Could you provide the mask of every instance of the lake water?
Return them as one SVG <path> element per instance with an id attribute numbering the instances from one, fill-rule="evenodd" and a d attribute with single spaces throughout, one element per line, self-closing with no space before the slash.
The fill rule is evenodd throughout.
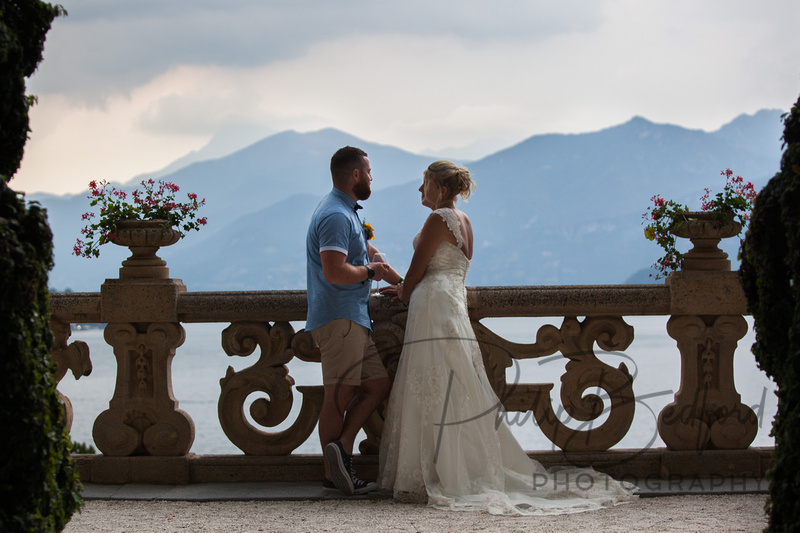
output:
<path id="1" fill-rule="evenodd" d="M 181 408 L 193 418 L 197 431 L 191 451 L 198 454 L 242 454 L 223 433 L 217 418 L 217 402 L 220 391 L 219 380 L 225 375 L 228 365 L 238 371 L 250 366 L 257 360 L 258 350 L 249 357 L 228 357 L 221 348 L 221 332 L 228 324 L 185 324 L 186 341 L 177 351 L 173 364 L 173 390 Z M 634 378 L 633 386 L 637 401 L 635 418 L 628 435 L 613 448 L 638 449 L 665 446 L 656 429 L 657 415 L 665 405 L 671 402 L 680 382 L 679 354 L 675 342 L 665 332 L 667 317 L 625 317 L 626 322 L 635 328 L 635 340 L 624 354 L 605 353 L 594 347 L 600 359 L 615 368 L 623 361 Z M 93 373 L 76 381 L 70 371 L 62 381 L 58 389 L 71 399 L 74 410 L 72 440 L 93 444 L 91 433 L 95 418 L 106 409 L 114 391 L 116 364 L 111 347 L 104 343 L 102 328 L 75 330 L 69 341 L 82 340 L 90 345 Z M 752 320 L 748 318 L 749 330 L 736 351 L 734 375 L 737 389 L 744 404 L 751 406 L 759 418 L 759 432 L 752 446 L 774 446 L 774 440 L 769 434 L 777 406 L 775 386 L 757 366 L 750 350 L 754 340 Z M 552 395 L 555 411 L 559 412 L 559 384 L 567 360 L 558 354 L 550 357 L 522 361 L 508 370 L 508 382 L 535 383 L 553 382 L 555 386 Z M 560 326 L 562 318 L 495 318 L 481 320 L 484 324 L 502 337 L 514 342 L 533 343 L 539 326 L 547 323 Z M 513 433 L 525 450 L 550 450 L 554 447 L 542 434 L 532 417 L 521 413 L 509 413 Z M 296 385 L 321 385 L 320 364 L 292 360 L 288 366 Z M 315 432 L 295 453 L 320 453 L 318 438 Z M 260 428 L 266 431 L 276 431 L 290 426 L 300 409 L 299 396 L 296 392 L 293 410 L 287 421 L 275 428 Z M 302 328 L 304 323 L 294 323 L 295 330 Z"/>

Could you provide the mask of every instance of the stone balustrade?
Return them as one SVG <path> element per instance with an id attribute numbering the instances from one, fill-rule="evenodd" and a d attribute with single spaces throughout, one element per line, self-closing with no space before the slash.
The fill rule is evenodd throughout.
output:
<path id="1" fill-rule="evenodd" d="M 668 448 L 655 453 L 686 457 L 691 453 L 724 459 L 726 465 L 713 471 L 762 476 L 770 452 L 747 452 L 757 433 L 756 414 L 742 402 L 734 384 L 733 357 L 738 342 L 746 333 L 745 299 L 736 275 L 704 241 L 702 258 L 694 257 L 692 269 L 676 272 L 660 285 L 473 287 L 468 289 L 469 311 L 489 379 L 507 411 L 532 412 L 540 429 L 563 453 L 598 466 L 619 451 L 607 451 L 624 437 L 632 423 L 637 402 L 632 377 L 623 363 L 615 369 L 598 359 L 594 350 L 624 351 L 636 335 L 624 317 L 650 315 L 669 316 L 666 328 L 680 355 L 681 387 L 658 417 L 658 432 Z M 287 430 L 269 431 L 286 420 L 292 409 L 294 380 L 285 365 L 294 358 L 318 363 L 320 353 L 305 330 L 295 331 L 291 323 L 306 320 L 306 291 L 189 292 L 181 281 L 171 277 L 150 248 L 147 255 L 138 250 L 120 268 L 120 278 L 105 280 L 99 293 L 52 294 L 52 327 L 57 341 L 53 353 L 61 379 L 69 368 L 78 378 L 92 368 L 87 345 L 79 340 L 69 343 L 71 323 L 105 323 L 104 338 L 113 348 L 118 367 L 115 390 L 107 409 L 96 418 L 92 437 L 101 453 L 93 467 L 85 457 L 80 470 L 85 479 L 193 481 L 203 476 L 167 469 L 172 478 L 136 476 L 130 461 L 144 460 L 148 465 L 186 465 L 186 460 L 209 461 L 189 454 L 195 436 L 192 418 L 181 409 L 172 391 L 172 359 L 186 337 L 182 323 L 228 323 L 220 342 L 227 355 L 249 356 L 259 351 L 254 364 L 238 372 L 230 368 L 222 379 L 218 405 L 219 421 L 227 437 L 249 458 L 261 458 L 260 465 L 275 465 L 299 447 L 314 431 L 322 400 L 322 385 L 296 387 L 302 398 L 300 413 Z M 506 383 L 506 370 L 515 360 L 546 357 L 558 353 L 567 359 L 558 402 L 573 419 L 590 423 L 604 416 L 604 422 L 571 429 L 558 420 L 550 393 L 553 383 Z M 374 340 L 392 378 L 402 348 L 406 311 L 405 305 L 373 295 Z M 479 321 L 489 317 L 562 317 L 558 323 L 544 325 L 537 330 L 534 343 L 522 344 L 503 339 Z M 365 458 L 377 453 L 383 420 L 380 408 L 368 421 L 360 450 Z M 96 476 L 102 469 L 98 460 L 122 459 L 129 478 Z M 309 467 L 307 456 L 297 459 L 312 480 L 318 477 L 321 460 Z M 219 456 L 215 464 L 223 470 L 235 468 L 236 456 Z M 250 421 L 245 414 L 247 398 L 255 393 L 261 397 L 249 404 Z M 145 461 L 157 458 L 183 458 L 169 463 Z M 136 265 L 136 256 L 146 257 L 147 265 Z M 668 473 L 662 456 L 659 476 Z M 246 476 L 227 476 L 228 480 L 250 479 Z M 254 470 L 252 461 L 242 468 Z M 72 411 L 66 399 L 68 418 Z"/>

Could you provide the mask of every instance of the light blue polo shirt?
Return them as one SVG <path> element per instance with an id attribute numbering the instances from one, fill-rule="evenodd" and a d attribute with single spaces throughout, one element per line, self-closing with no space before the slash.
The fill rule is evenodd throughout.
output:
<path id="1" fill-rule="evenodd" d="M 312 216 L 307 235 L 307 290 L 308 310 L 306 326 L 307 331 L 318 328 L 337 318 L 349 319 L 371 330 L 371 315 L 369 306 L 370 282 L 347 285 L 335 285 L 328 282 L 323 275 L 320 253 L 324 251 L 336 251 L 347 255 L 346 262 L 358 266 L 368 264 L 368 251 L 362 223 L 354 209 L 356 203 L 350 196 L 334 187 L 331 192 L 320 203 Z"/>

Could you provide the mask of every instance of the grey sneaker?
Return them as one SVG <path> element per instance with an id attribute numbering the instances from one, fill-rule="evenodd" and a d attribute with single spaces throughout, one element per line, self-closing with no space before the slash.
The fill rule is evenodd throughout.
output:
<path id="1" fill-rule="evenodd" d="M 373 491 L 378 488 L 378 484 L 375 482 L 367 482 L 360 479 L 356 477 L 354 473 L 351 476 L 353 482 L 354 488 L 353 494 L 356 495 L 365 494 Z"/>
<path id="2" fill-rule="evenodd" d="M 332 480 L 336 487 L 342 492 L 347 495 L 353 495 L 355 491 L 352 476 L 352 464 L 349 456 L 344 450 L 340 441 L 334 441 L 326 445 L 324 452 L 325 456 L 328 461 Z"/>
<path id="3" fill-rule="evenodd" d="M 340 441 L 335 441 L 328 444 L 325 449 L 326 458 L 328 459 L 332 480 L 336 487 L 342 492 L 347 495 L 358 495 L 367 493 L 376 490 L 379 486 L 374 482 L 367 482 L 360 479 L 356 476 L 352 464 L 352 456 L 345 452 Z"/>

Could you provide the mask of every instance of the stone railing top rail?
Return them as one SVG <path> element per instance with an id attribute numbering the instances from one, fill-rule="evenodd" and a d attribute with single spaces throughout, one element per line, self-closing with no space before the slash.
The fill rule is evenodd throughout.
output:
<path id="1" fill-rule="evenodd" d="M 468 304 L 473 318 L 500 317 L 638 315 L 725 314 L 745 314 L 745 301 L 736 274 L 716 272 L 707 276 L 697 273 L 672 275 L 664 285 L 600 285 L 468 287 Z M 184 292 L 177 295 L 177 312 L 180 322 L 234 322 L 238 320 L 251 320 L 255 317 L 270 321 L 305 321 L 307 306 L 305 290 L 280 290 L 276 291 L 246 291 Z M 98 293 L 56 293 L 51 296 L 52 314 L 63 321 L 70 323 L 106 323 L 102 294 Z M 403 308 L 404 304 L 393 302 L 380 296 L 372 296 L 372 306 L 375 320 L 385 318 Z M 718 290 L 708 291 L 708 284 L 716 284 Z"/>

